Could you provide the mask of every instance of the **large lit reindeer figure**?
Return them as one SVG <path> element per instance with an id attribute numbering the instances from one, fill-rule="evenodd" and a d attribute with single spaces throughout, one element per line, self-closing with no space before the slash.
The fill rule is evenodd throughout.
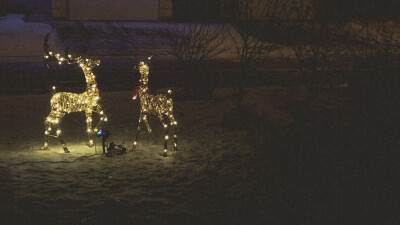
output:
<path id="1" fill-rule="evenodd" d="M 140 104 L 140 115 L 136 135 L 132 147 L 133 151 L 136 147 L 138 138 L 143 121 L 146 125 L 149 133 L 152 131 L 149 125 L 147 115 L 154 115 L 158 116 L 160 120 L 163 125 L 165 131 L 164 142 L 164 149 L 163 156 L 166 157 L 167 155 L 167 142 L 169 138 L 168 133 L 168 126 L 170 125 L 174 127 L 174 150 L 177 151 L 177 137 L 176 133 L 177 127 L 177 122 L 173 115 L 173 99 L 162 94 L 157 95 L 153 95 L 149 94 L 148 82 L 149 70 L 149 66 L 147 62 L 141 61 L 137 67 L 140 73 L 139 87 L 136 91 L 133 98 L 134 100 L 139 94 Z M 171 95 L 171 89 L 167 92 Z M 169 125 L 167 121 L 167 120 L 169 120 Z M 149 61 L 151 58 L 149 56 Z"/>
<path id="2" fill-rule="evenodd" d="M 58 92 L 54 93 L 50 101 L 51 111 L 44 121 L 45 125 L 45 132 L 44 145 L 43 149 L 48 149 L 48 137 L 51 136 L 58 138 L 65 152 L 70 153 L 62 137 L 62 134 L 59 125 L 63 117 L 67 114 L 75 112 L 80 112 L 84 111 L 86 115 L 87 130 L 89 141 L 89 146 L 93 147 L 93 135 L 100 127 L 101 123 L 107 122 L 107 118 L 104 114 L 103 110 L 98 101 L 100 100 L 99 92 L 94 74 L 93 74 L 92 69 L 100 64 L 100 60 L 92 60 L 85 57 L 72 58 L 66 50 L 65 57 L 53 53 L 49 48 L 47 43 L 48 41 L 48 35 L 47 35 L 44 42 L 45 57 L 46 64 L 51 61 L 55 61 L 59 63 L 78 64 L 81 68 L 85 76 L 86 82 L 86 91 L 82 93 Z M 93 130 L 92 123 L 92 113 L 95 112 L 100 114 L 100 120 L 96 127 Z M 55 92 L 55 87 L 52 88 Z M 56 135 L 52 135 L 53 132 Z"/>

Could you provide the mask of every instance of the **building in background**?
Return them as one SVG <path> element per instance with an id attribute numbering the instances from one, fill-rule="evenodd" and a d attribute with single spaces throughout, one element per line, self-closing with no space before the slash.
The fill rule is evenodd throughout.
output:
<path id="1" fill-rule="evenodd" d="M 51 11 L 51 4 L 52 0 L 0 0 L 0 11 L 4 11 L 5 13 L 6 14 L 11 13 L 38 14 L 49 14 Z"/>
<path id="2" fill-rule="evenodd" d="M 1 16 L 7 13 L 8 5 L 8 0 L 0 0 L 0 16 Z"/>
<path id="3" fill-rule="evenodd" d="M 53 0 L 52 5 L 52 14 L 54 18 L 60 18 L 70 20 L 98 20 L 105 21 L 109 20 L 116 21 L 132 20 L 137 21 L 157 21 L 172 17 L 172 0 L 115 0 L 111 1 L 109 0 Z"/>
<path id="4" fill-rule="evenodd" d="M 187 22 L 210 22 L 219 21 L 223 18 L 221 10 L 225 0 L 138 0 L 57 0 L 52 0 L 52 14 L 54 18 L 70 20 L 87 20 L 116 21 L 120 20 L 133 21 L 154 21 L 167 20 Z"/>
<path id="5" fill-rule="evenodd" d="M 226 21 L 232 15 L 232 9 L 235 5 L 236 0 L 147 0 L 63 0 L 52 0 L 52 14 L 54 18 L 70 20 L 90 20 L 113 21 L 152 21 L 169 20 L 183 22 L 217 22 Z M 254 0 L 263 2 L 269 0 Z"/>
<path id="6" fill-rule="evenodd" d="M 4 0 L 0 0 L 0 14 L 16 13 L 33 14 L 50 14 L 55 18 L 70 20 L 89 20 L 116 21 L 120 20 L 133 21 L 153 21 L 168 20 L 182 22 L 228 22 L 232 15 L 234 10 L 238 8 L 238 2 L 243 1 L 250 1 L 257 5 L 261 3 L 287 1 L 285 0 L 111 0 Z M 399 19 L 400 1 L 390 0 L 316 0 L 318 3 L 318 15 L 315 17 L 332 20 L 350 20 L 361 17 L 376 18 L 386 18 Z M 295 0 L 292 2 L 309 2 L 314 0 Z"/>

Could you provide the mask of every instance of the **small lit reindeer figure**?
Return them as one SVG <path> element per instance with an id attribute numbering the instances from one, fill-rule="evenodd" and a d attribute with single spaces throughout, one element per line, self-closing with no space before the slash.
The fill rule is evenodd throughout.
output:
<path id="1" fill-rule="evenodd" d="M 162 94 L 157 95 L 153 95 L 149 94 L 148 82 L 149 70 L 149 66 L 147 62 L 141 61 L 137 67 L 140 73 L 139 87 L 134 94 L 133 99 L 136 99 L 138 94 L 140 101 L 140 115 L 138 124 L 137 131 L 134 141 L 132 145 L 132 150 L 136 149 L 137 142 L 142 124 L 143 120 L 146 125 L 149 133 L 152 131 L 149 125 L 147 118 L 148 115 L 157 115 L 164 127 L 165 132 L 164 143 L 164 149 L 163 156 L 166 157 L 167 155 L 167 142 L 169 138 L 168 133 L 168 124 L 166 121 L 168 119 L 170 123 L 174 128 L 174 150 L 177 151 L 177 137 L 176 133 L 177 127 L 177 122 L 173 115 L 173 99 Z M 167 93 L 172 94 L 171 89 Z M 148 58 L 150 61 L 151 57 Z"/>
<path id="2" fill-rule="evenodd" d="M 81 67 L 86 79 L 86 91 L 82 93 L 78 93 L 60 92 L 54 93 L 50 101 L 51 111 L 44 121 L 45 125 L 45 132 L 44 145 L 43 149 L 48 149 L 48 137 L 50 136 L 57 137 L 60 141 L 63 148 L 66 153 L 70 153 L 62 137 L 61 129 L 58 127 L 63 117 L 67 114 L 75 112 L 80 112 L 84 111 L 86 115 L 87 130 L 89 141 L 89 146 L 93 147 L 93 133 L 100 128 L 101 123 L 107 122 L 107 118 L 104 114 L 102 107 L 97 103 L 100 99 L 96 81 L 92 69 L 100 64 L 100 60 L 92 60 L 85 57 L 71 58 L 67 50 L 65 58 L 50 51 L 47 43 L 48 41 L 48 35 L 47 35 L 44 42 L 44 48 L 46 53 L 44 57 L 47 65 L 48 62 L 53 61 L 57 61 L 59 64 L 66 63 L 70 64 L 75 63 Z M 92 128 L 92 115 L 93 111 L 99 113 L 101 117 L 100 120 L 95 129 Z M 53 131 L 56 135 L 50 135 Z M 55 91 L 55 87 L 53 87 L 53 91 Z"/>

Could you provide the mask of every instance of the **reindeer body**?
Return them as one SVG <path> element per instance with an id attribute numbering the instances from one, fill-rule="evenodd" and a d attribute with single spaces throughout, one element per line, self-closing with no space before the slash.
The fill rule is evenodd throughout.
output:
<path id="1" fill-rule="evenodd" d="M 78 112 L 85 111 L 88 107 L 86 106 L 90 103 L 86 100 L 85 102 L 83 99 L 92 99 L 99 98 L 98 94 L 94 94 L 85 92 L 80 94 L 78 93 L 60 92 L 53 95 L 50 102 L 51 102 L 51 110 L 54 111 L 58 111 L 64 113 Z M 76 100 L 75 99 L 81 100 L 80 101 L 76 103 L 72 103 Z M 92 104 L 96 105 L 97 103 L 98 102 L 92 101 Z M 55 103 L 57 104 L 52 104 Z"/>
<path id="2" fill-rule="evenodd" d="M 139 91 L 141 106 L 141 111 L 142 111 L 146 114 L 148 114 L 160 116 L 166 116 L 170 115 L 170 118 L 173 118 L 172 111 L 173 113 L 173 107 L 172 98 L 168 97 L 167 96 L 162 94 L 156 95 L 151 95 L 146 92 L 148 91 Z"/>
<path id="3" fill-rule="evenodd" d="M 98 101 L 100 100 L 99 92 L 95 78 L 95 76 L 92 71 L 94 67 L 99 65 L 100 61 L 96 60 L 97 61 L 81 57 L 74 59 L 67 59 L 68 63 L 74 62 L 79 64 L 84 73 L 86 81 L 86 91 L 82 93 L 59 92 L 54 94 L 50 100 L 51 110 L 45 121 L 45 134 L 44 149 L 48 149 L 48 138 L 51 134 L 52 130 L 54 129 L 56 133 L 55 137 L 59 138 L 65 152 L 69 152 L 69 151 L 62 137 L 61 131 L 59 128 L 59 124 L 64 116 L 67 114 L 75 112 L 80 112 L 84 111 L 86 115 L 87 130 L 89 141 L 89 147 L 93 146 L 93 133 L 98 129 L 100 124 L 107 121 L 107 117 L 105 116 L 101 106 Z M 100 121 L 94 130 L 92 127 L 92 113 L 97 111 L 101 116 Z M 58 54 L 53 57 L 61 64 L 65 59 L 61 57 Z M 49 55 L 51 56 L 54 54 L 50 53 L 44 57 L 47 59 Z"/>
<path id="4" fill-rule="evenodd" d="M 152 131 L 149 124 L 147 119 L 147 115 L 154 115 L 158 116 L 160 120 L 164 127 L 165 132 L 164 151 L 163 156 L 167 156 L 167 142 L 169 138 L 168 133 L 168 124 L 165 120 L 169 120 L 170 124 L 174 127 L 174 150 L 177 151 L 177 137 L 176 133 L 177 127 L 177 122 L 173 115 L 173 99 L 163 94 L 155 95 L 149 94 L 148 82 L 149 68 L 148 64 L 143 61 L 139 63 L 140 81 L 139 89 L 140 109 L 140 113 L 138 126 L 136 136 L 134 140 L 132 150 L 136 149 L 137 142 L 142 124 L 143 120 L 147 126 L 148 132 Z M 171 93 L 171 91 L 168 92 Z"/>

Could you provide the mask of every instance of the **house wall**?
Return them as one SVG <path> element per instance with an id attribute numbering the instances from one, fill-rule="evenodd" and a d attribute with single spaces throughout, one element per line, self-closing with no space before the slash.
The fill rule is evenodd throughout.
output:
<path id="1" fill-rule="evenodd" d="M 69 16 L 68 16 L 70 20 L 159 20 L 159 0 L 116 0 L 112 1 L 108 0 L 69 0 Z"/>
<path id="2" fill-rule="evenodd" d="M 210 22 L 214 21 L 219 22 L 221 15 L 221 6 L 222 0 L 173 0 L 173 17 L 175 21 L 188 22 Z"/>
<path id="3" fill-rule="evenodd" d="M 115 0 L 111 1 L 109 0 L 52 0 L 53 4 L 52 9 L 53 13 L 53 17 L 63 17 L 70 20 L 124 20 L 134 20 L 153 21 L 167 18 L 172 16 L 172 0 Z"/>
<path id="4" fill-rule="evenodd" d="M 51 12 L 51 4 L 52 0 L 8 0 L 4 1 L 4 0 L 0 2 L 8 2 L 8 3 L 10 7 L 21 6 L 28 8 L 31 13 L 47 13 Z"/>
<path id="5" fill-rule="evenodd" d="M 169 18 L 173 16 L 172 14 L 173 10 L 172 0 L 160 0 L 160 19 L 162 19 Z"/>

